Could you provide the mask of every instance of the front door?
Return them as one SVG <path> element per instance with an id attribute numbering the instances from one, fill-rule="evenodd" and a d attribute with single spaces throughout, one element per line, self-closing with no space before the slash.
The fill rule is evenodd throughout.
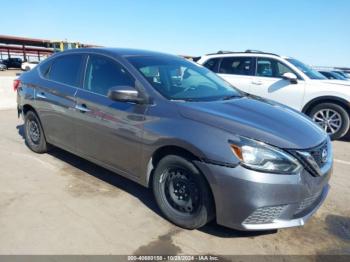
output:
<path id="1" fill-rule="evenodd" d="M 301 109 L 304 96 L 305 86 L 305 81 L 298 77 L 298 81 L 295 85 L 288 80 L 283 79 L 282 76 L 285 73 L 290 72 L 297 75 L 293 70 L 283 63 L 275 59 L 270 58 L 258 57 L 256 64 L 256 74 L 251 83 L 250 92 L 251 94 L 259 96 L 279 102 L 300 111 Z"/>

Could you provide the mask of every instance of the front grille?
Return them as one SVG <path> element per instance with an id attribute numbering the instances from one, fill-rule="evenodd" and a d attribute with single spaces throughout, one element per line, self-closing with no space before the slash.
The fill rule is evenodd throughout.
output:
<path id="1" fill-rule="evenodd" d="M 287 205 L 281 205 L 277 206 L 263 207 L 254 211 L 249 217 L 244 220 L 243 224 L 264 224 L 273 222 L 275 219 L 279 218 L 282 213 Z"/>
<path id="2" fill-rule="evenodd" d="M 322 159 L 322 153 L 325 148 L 327 151 L 328 144 L 327 146 L 327 141 L 326 141 L 317 147 L 313 149 L 309 150 L 309 152 L 312 156 L 320 168 L 322 168 L 325 164 L 327 162 L 323 162 Z"/>
<path id="3" fill-rule="evenodd" d="M 301 213 L 305 210 L 306 210 L 315 204 L 319 199 L 322 193 L 322 190 L 315 194 L 307 198 L 306 198 L 301 202 L 300 203 L 297 210 L 296 209 L 295 215 L 297 215 Z"/>
<path id="4" fill-rule="evenodd" d="M 328 143 L 326 139 L 324 142 L 317 146 L 313 148 L 306 150 L 299 150 L 295 151 L 295 150 L 290 151 L 290 153 L 294 155 L 301 163 L 309 173 L 310 173 L 314 176 L 320 176 L 320 169 L 324 167 L 327 162 L 328 161 L 322 161 L 322 153 L 324 149 L 326 149 L 328 154 L 329 154 L 328 150 Z M 330 157 L 329 155 L 327 156 Z"/>

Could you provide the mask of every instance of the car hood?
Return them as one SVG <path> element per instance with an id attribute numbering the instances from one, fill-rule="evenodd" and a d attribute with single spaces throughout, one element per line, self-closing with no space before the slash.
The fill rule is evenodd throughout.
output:
<path id="1" fill-rule="evenodd" d="M 311 120 L 300 113 L 294 110 L 274 102 L 260 98 L 244 97 L 225 101 L 205 102 L 191 102 L 181 103 L 179 110 L 180 114 L 185 118 L 200 122 L 226 131 L 234 135 L 239 135 L 258 140 L 285 149 L 304 149 L 313 147 L 318 145 L 325 140 L 327 135 L 315 124 Z"/>

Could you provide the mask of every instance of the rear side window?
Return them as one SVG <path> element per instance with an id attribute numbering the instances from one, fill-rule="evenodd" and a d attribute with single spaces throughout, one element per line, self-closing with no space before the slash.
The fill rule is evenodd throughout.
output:
<path id="1" fill-rule="evenodd" d="M 109 89 L 113 87 L 120 86 L 128 86 L 135 87 L 135 80 L 120 64 L 113 60 L 103 56 L 95 55 L 90 55 L 88 61 L 84 85 L 84 88 L 92 92 L 103 95 L 107 95 Z"/>
<path id="2" fill-rule="evenodd" d="M 214 59 L 210 59 L 206 61 L 203 65 L 203 66 L 216 73 L 218 72 L 218 67 L 220 59 L 218 58 L 212 58 Z"/>
<path id="3" fill-rule="evenodd" d="M 83 56 L 78 54 L 74 54 L 70 55 L 67 55 L 56 58 L 52 63 L 47 77 L 48 79 L 72 86 L 78 86 L 79 84 L 80 75 L 82 62 L 83 60 Z"/>
<path id="4" fill-rule="evenodd" d="M 219 73 L 225 74 L 244 75 L 253 75 L 254 73 L 254 58 L 252 57 L 226 57 L 222 59 L 220 66 Z"/>

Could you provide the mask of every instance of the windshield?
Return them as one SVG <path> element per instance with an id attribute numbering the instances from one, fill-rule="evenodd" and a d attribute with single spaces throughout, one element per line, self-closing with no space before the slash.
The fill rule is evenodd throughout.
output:
<path id="1" fill-rule="evenodd" d="M 133 64 L 137 69 L 154 88 L 166 98 L 172 100 L 201 101 L 211 101 L 216 100 L 229 99 L 234 97 L 241 96 L 241 93 L 208 69 L 183 59 L 174 57 L 162 56 L 157 57 L 153 56 L 139 56 L 127 58 L 129 62 Z"/>
<path id="2" fill-rule="evenodd" d="M 318 79 L 323 80 L 328 79 L 320 73 L 310 67 L 299 61 L 295 59 L 290 58 L 286 60 L 296 67 L 300 70 L 311 79 Z"/>

